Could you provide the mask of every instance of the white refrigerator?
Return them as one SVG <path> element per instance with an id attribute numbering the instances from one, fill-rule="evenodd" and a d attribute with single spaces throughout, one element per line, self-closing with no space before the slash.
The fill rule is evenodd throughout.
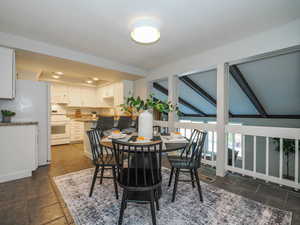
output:
<path id="1" fill-rule="evenodd" d="M 0 109 L 7 109 L 16 112 L 16 115 L 13 117 L 12 122 L 19 122 L 38 121 L 38 165 L 45 165 L 49 163 L 51 159 L 50 144 L 50 85 L 46 82 L 35 81 L 25 80 L 16 80 L 16 96 L 14 100 L 0 100 Z"/>

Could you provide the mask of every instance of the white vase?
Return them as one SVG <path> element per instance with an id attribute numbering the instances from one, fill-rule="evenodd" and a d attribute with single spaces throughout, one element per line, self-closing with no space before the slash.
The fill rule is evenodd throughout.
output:
<path id="1" fill-rule="evenodd" d="M 141 136 L 152 139 L 153 137 L 153 114 L 147 110 L 143 112 L 139 115 L 138 124 L 138 136 Z"/>

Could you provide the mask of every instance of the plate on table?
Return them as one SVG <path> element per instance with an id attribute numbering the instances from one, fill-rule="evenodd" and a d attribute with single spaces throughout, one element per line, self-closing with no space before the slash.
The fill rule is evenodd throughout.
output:
<path id="1" fill-rule="evenodd" d="M 109 135 L 108 138 L 111 139 L 122 139 L 128 136 L 126 135 L 128 134 L 124 134 L 120 133 L 119 135 Z"/>

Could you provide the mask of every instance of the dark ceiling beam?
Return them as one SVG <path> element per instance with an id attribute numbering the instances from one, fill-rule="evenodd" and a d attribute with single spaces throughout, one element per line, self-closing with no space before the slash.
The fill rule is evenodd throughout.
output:
<path id="1" fill-rule="evenodd" d="M 180 97 L 178 99 L 179 103 L 191 109 L 199 114 L 203 116 L 204 116 L 208 115 L 206 114 L 202 111 L 190 103 Z M 168 96 L 168 90 L 166 88 L 155 82 L 154 81 L 153 86 L 154 88 L 158 90 L 164 94 Z"/>
<path id="2" fill-rule="evenodd" d="M 217 103 L 215 98 L 210 95 L 203 89 L 198 85 L 191 79 L 187 76 L 186 76 L 179 77 L 180 80 L 193 90 L 200 96 L 206 100 L 208 102 L 215 107 L 217 107 Z M 232 116 L 232 114 L 233 113 L 229 112 L 229 115 Z"/>
<path id="3" fill-rule="evenodd" d="M 268 115 L 267 119 L 300 119 L 300 115 Z M 239 115 L 235 114 L 235 115 L 230 116 L 230 118 L 267 118 L 260 115 L 243 114 Z M 182 117 L 216 117 L 216 115 L 212 114 L 207 114 L 207 116 L 205 116 L 198 114 L 182 114 Z"/>
<path id="4" fill-rule="evenodd" d="M 251 88 L 248 83 L 239 69 L 236 65 L 233 65 L 229 67 L 229 69 L 230 73 L 242 90 L 246 95 L 252 103 L 256 109 L 262 117 L 267 118 L 268 116 L 267 112 L 266 111 L 260 102 Z"/>

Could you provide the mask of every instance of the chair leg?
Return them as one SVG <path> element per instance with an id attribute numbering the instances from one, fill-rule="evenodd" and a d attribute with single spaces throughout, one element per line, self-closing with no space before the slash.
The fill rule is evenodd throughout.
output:
<path id="1" fill-rule="evenodd" d="M 103 165 L 101 169 L 100 180 L 100 184 L 102 184 L 103 180 L 104 171 L 104 167 Z"/>
<path id="2" fill-rule="evenodd" d="M 152 191 L 150 191 L 150 199 L 151 197 L 150 204 L 151 208 L 152 222 L 153 225 L 156 225 L 156 217 L 155 213 L 154 198 L 154 190 Z"/>
<path id="3" fill-rule="evenodd" d="M 93 177 L 92 184 L 90 190 L 89 197 L 91 197 L 93 192 L 94 187 L 96 180 L 99 169 L 99 166 L 96 166 L 95 169 Z"/>
<path id="4" fill-rule="evenodd" d="M 159 200 L 158 191 L 157 190 L 153 191 L 155 192 L 155 198 L 156 206 L 156 210 L 160 211 L 158 210 L 160 210 L 159 204 Z"/>
<path id="5" fill-rule="evenodd" d="M 116 175 L 115 166 L 112 167 L 113 179 L 115 191 L 116 199 L 118 199 L 118 190 L 117 183 L 116 178 L 117 180 Z"/>
<path id="6" fill-rule="evenodd" d="M 202 203 L 203 201 L 202 191 L 199 178 L 198 174 L 197 169 L 194 169 L 194 173 L 196 178 L 196 181 L 198 189 L 200 200 Z"/>
<path id="7" fill-rule="evenodd" d="M 127 192 L 124 188 L 123 192 L 121 205 L 120 212 L 119 216 L 118 225 L 121 225 L 122 224 L 123 216 L 126 204 L 127 194 Z"/>
<path id="8" fill-rule="evenodd" d="M 168 185 L 170 188 L 171 184 L 174 171 L 174 169 L 172 166 L 169 180 L 169 183 Z"/>
<path id="9" fill-rule="evenodd" d="M 175 174 L 175 179 L 173 192 L 172 201 L 173 203 L 175 200 L 175 199 L 177 188 L 179 176 L 180 169 L 178 168 L 174 171 L 176 171 Z"/>
<path id="10" fill-rule="evenodd" d="M 190 172 L 192 184 L 192 187 L 195 188 L 194 178 L 193 171 L 191 168 Z"/>

